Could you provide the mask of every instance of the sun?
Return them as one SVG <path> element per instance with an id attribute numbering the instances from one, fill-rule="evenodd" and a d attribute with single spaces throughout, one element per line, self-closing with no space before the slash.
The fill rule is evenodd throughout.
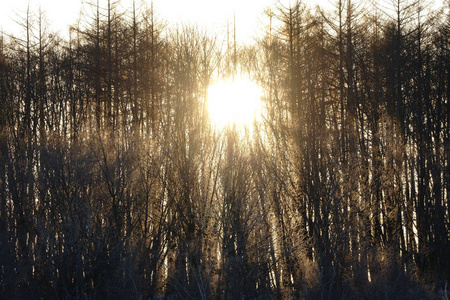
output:
<path id="1" fill-rule="evenodd" d="M 225 127 L 231 125 L 235 125 L 239 127 L 249 126 L 256 122 L 258 122 L 261 116 L 262 107 L 261 100 L 261 90 L 256 83 L 245 77 L 236 77 L 233 79 L 227 79 L 216 83 L 210 86 L 208 90 L 208 109 L 211 122 L 215 125 L 221 127 Z"/>

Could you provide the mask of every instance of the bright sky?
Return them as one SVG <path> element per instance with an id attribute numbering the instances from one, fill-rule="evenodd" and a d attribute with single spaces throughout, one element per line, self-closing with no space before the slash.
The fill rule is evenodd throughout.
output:
<path id="1" fill-rule="evenodd" d="M 237 39 L 241 41 L 248 41 L 260 28 L 260 19 L 265 9 L 280 1 L 285 7 L 296 0 L 153 0 L 155 10 L 160 19 L 164 19 L 169 23 L 195 23 L 213 32 L 222 33 L 226 33 L 227 22 L 233 23 L 233 15 L 236 16 Z M 60 31 L 63 35 L 67 34 L 69 25 L 73 24 L 79 15 L 83 0 L 0 0 L 0 29 L 7 33 L 20 34 L 21 32 L 20 27 L 13 21 L 19 19 L 25 15 L 28 3 L 33 11 L 37 12 L 40 5 L 46 13 L 47 20 L 50 25 L 51 30 Z M 330 7 L 330 4 L 337 0 L 302 0 L 312 6 L 319 3 L 322 7 Z M 122 6 L 128 9 L 132 7 L 132 0 L 121 0 Z M 107 0 L 100 0 L 100 5 L 106 7 Z M 151 0 L 136 0 L 136 4 L 140 1 L 146 1 L 150 4 Z M 443 0 L 435 0 L 435 2 L 440 2 Z"/>
<path id="2" fill-rule="evenodd" d="M 195 23 L 202 27 L 206 28 L 210 31 L 216 31 L 220 33 L 226 32 L 227 24 L 227 20 L 232 25 L 234 13 L 236 17 L 237 39 L 242 41 L 251 38 L 260 27 L 260 19 L 265 9 L 269 6 L 273 6 L 278 0 L 154 0 L 154 7 L 156 12 L 160 19 L 164 19 L 169 23 Z M 47 20 L 52 30 L 60 31 L 65 36 L 69 25 L 73 24 L 78 17 L 82 4 L 83 0 L 0 0 L 0 29 L 7 33 L 20 34 L 20 28 L 14 21 L 26 15 L 26 10 L 29 2 L 31 10 L 37 12 L 40 6 L 46 13 Z M 132 8 L 132 0 L 121 0 L 122 6 L 128 8 Z M 309 0 L 308 4 L 319 3 L 327 3 L 329 0 Z M 290 1 L 294 2 L 294 0 L 281 0 L 279 1 L 288 7 Z M 106 0 L 100 0 L 101 6 L 105 7 Z M 152 0 L 143 0 L 149 3 Z M 138 4 L 140 0 L 135 0 Z"/>

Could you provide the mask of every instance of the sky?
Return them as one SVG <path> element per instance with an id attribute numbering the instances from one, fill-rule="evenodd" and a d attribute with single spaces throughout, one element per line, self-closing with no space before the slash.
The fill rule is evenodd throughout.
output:
<path id="1" fill-rule="evenodd" d="M 266 8 L 280 1 L 285 7 L 296 0 L 153 0 L 155 11 L 160 20 L 164 20 L 171 24 L 196 24 L 201 28 L 205 28 L 209 31 L 220 33 L 226 33 L 227 22 L 232 24 L 235 14 L 237 32 L 236 36 L 239 41 L 247 41 L 253 38 L 261 27 L 260 20 Z M 59 31 L 63 36 L 67 35 L 68 27 L 76 21 L 82 7 L 83 0 L 0 0 L 0 31 L 17 35 L 21 33 L 20 26 L 13 20 L 19 20 L 21 16 L 25 16 L 28 3 L 33 11 L 37 12 L 40 6 L 45 11 L 48 24 L 52 31 Z M 311 6 L 318 4 L 325 8 L 331 6 L 329 1 L 334 2 L 334 0 L 303 0 Z M 122 6 L 131 8 L 133 0 L 121 0 Z M 108 0 L 100 0 L 100 4 L 104 7 Z M 143 1 L 150 3 L 151 0 L 136 0 L 136 2 Z M 434 0 L 438 2 L 443 0 Z"/>
<path id="2" fill-rule="evenodd" d="M 238 40 L 244 41 L 252 38 L 261 26 L 260 20 L 265 9 L 279 1 L 287 6 L 290 0 L 153 0 L 155 12 L 159 18 L 166 21 L 170 24 L 196 24 L 201 28 L 205 28 L 209 31 L 226 32 L 227 22 L 232 24 L 235 14 L 237 31 L 236 34 Z M 0 29 L 7 33 L 11 33 L 16 35 L 21 33 L 20 26 L 17 25 L 15 21 L 26 15 L 26 10 L 29 2 L 31 10 L 37 12 L 40 6 L 46 13 L 46 18 L 51 29 L 59 32 L 64 36 L 68 31 L 68 27 L 77 20 L 82 4 L 82 0 L 0 0 Z M 121 0 L 122 6 L 128 8 L 132 8 L 132 0 Z M 327 3 L 329 0 L 309 0 L 308 3 Z M 107 3 L 106 0 L 100 0 L 100 3 Z M 143 0 L 149 3 L 151 0 Z M 142 0 L 136 0 L 137 3 Z"/>

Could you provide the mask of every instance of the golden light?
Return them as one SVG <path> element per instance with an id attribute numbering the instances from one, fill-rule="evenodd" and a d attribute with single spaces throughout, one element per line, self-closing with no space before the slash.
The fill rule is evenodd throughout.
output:
<path id="1" fill-rule="evenodd" d="M 261 101 L 261 91 L 257 84 L 253 82 L 248 78 L 242 77 L 237 77 L 235 78 L 218 82 L 209 87 L 208 92 L 208 108 L 210 118 L 213 124 L 220 127 L 224 127 L 228 125 L 234 125 L 242 127 L 252 125 L 254 121 L 258 122 L 261 117 L 262 106 Z"/>

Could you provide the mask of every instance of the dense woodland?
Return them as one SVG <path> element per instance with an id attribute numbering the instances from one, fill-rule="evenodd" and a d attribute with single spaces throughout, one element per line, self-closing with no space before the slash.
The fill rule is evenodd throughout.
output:
<path id="1" fill-rule="evenodd" d="M 193 25 L 169 26 L 150 4 L 138 2 L 125 8 L 110 0 L 104 7 L 96 2 L 85 4 L 80 19 L 63 38 L 46 25 L 44 12 L 27 10 L 19 19 L 24 34 L 16 37 L 5 31 L 0 40 L 0 298 L 47 299 L 151 299 L 155 298 L 190 299 L 448 299 L 450 275 L 450 5 L 447 1 L 441 11 L 425 1 L 397 0 L 373 3 L 334 0 L 332 8 L 325 11 L 298 1 L 289 7 L 274 3 L 261 18 L 261 32 L 252 43 L 237 43 L 234 37 L 239 28 L 231 25 L 226 33 L 214 34 Z M 264 111 L 261 121 L 245 128 L 213 126 L 208 118 L 207 99 L 210 83 L 242 73 L 262 86 Z"/>

